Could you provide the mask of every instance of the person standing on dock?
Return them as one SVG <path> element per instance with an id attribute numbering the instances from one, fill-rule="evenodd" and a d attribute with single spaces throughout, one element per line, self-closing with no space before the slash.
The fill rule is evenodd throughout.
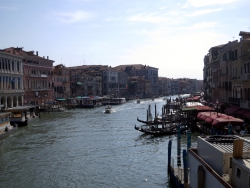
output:
<path id="1" fill-rule="evenodd" d="M 232 133 L 232 126 L 229 121 L 228 128 L 228 135 L 231 135 Z"/>

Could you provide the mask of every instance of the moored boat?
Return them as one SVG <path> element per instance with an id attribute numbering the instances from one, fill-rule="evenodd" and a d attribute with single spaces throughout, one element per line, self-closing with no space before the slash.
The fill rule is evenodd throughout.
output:
<path id="1" fill-rule="evenodd" d="M 117 105 L 121 104 L 126 103 L 126 99 L 124 98 L 114 98 L 110 100 L 109 104 L 112 105 Z"/>
<path id="2" fill-rule="evenodd" d="M 39 108 L 36 106 L 18 106 L 20 107 L 9 108 L 4 111 L 7 112 L 11 112 L 10 117 L 10 121 L 11 125 L 13 125 L 17 124 L 19 126 L 26 126 L 31 122 L 38 119 L 40 117 Z"/>
<path id="3" fill-rule="evenodd" d="M 12 133 L 17 130 L 18 126 L 17 125 L 13 126 L 10 123 L 10 114 L 12 113 L 8 112 L 4 112 L 0 113 L 0 140 L 1 140 L 8 136 Z"/>

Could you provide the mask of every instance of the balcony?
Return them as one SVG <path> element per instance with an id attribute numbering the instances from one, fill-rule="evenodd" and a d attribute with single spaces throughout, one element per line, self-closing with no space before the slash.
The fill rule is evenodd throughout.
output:
<path id="1" fill-rule="evenodd" d="M 35 91 L 43 91 L 54 90 L 51 88 L 30 88 L 26 90 Z"/>
<path id="2" fill-rule="evenodd" d="M 241 100 L 240 103 L 240 108 L 250 108 L 250 101 L 245 101 Z"/>
<path id="3" fill-rule="evenodd" d="M 250 78 L 250 74 L 248 73 L 244 73 L 246 74 L 241 74 L 240 76 L 240 80 L 243 81 L 248 81 Z"/>
<path id="4" fill-rule="evenodd" d="M 22 89 L 0 89 L 0 93 L 22 93 L 25 91 Z"/>
<path id="5" fill-rule="evenodd" d="M 229 97 L 228 100 L 229 103 L 240 105 L 240 100 L 242 99 L 238 98 Z"/>
<path id="6" fill-rule="evenodd" d="M 40 78 L 41 77 L 45 78 L 49 77 L 45 74 L 30 74 L 30 77 L 39 77 Z"/>

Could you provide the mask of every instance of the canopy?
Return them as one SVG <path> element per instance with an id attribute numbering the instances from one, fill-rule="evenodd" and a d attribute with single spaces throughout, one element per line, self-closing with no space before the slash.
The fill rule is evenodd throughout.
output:
<path id="1" fill-rule="evenodd" d="M 230 115 L 234 113 L 236 111 L 240 109 L 241 108 L 234 106 L 232 106 L 228 108 L 225 110 L 225 113 Z"/>
<path id="2" fill-rule="evenodd" d="M 239 115 L 243 115 L 243 114 L 248 112 L 248 110 L 246 109 L 241 109 L 236 111 L 235 110 L 234 114 Z"/>
<path id="3" fill-rule="evenodd" d="M 65 101 L 67 99 L 63 98 L 59 98 L 55 100 L 59 101 Z"/>
<path id="4" fill-rule="evenodd" d="M 79 82 L 76 82 L 77 85 L 81 85 L 83 83 Z"/>
<path id="5" fill-rule="evenodd" d="M 228 125 L 229 121 L 233 126 L 242 125 L 243 125 L 244 121 L 238 118 L 234 118 L 233 116 L 227 116 L 229 115 L 213 112 L 199 112 L 197 116 L 197 118 L 206 122 L 207 123 L 212 125 L 213 126 L 223 126 Z"/>
<path id="6" fill-rule="evenodd" d="M 250 112 L 246 113 L 244 113 L 243 116 L 248 119 L 250 119 Z"/>
<path id="7" fill-rule="evenodd" d="M 183 108 L 180 110 L 185 111 L 193 111 L 198 109 L 195 108 Z"/>

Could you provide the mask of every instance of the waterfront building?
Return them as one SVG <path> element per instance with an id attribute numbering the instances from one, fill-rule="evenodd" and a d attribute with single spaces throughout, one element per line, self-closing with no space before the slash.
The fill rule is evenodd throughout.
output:
<path id="1" fill-rule="evenodd" d="M 180 93 L 179 88 L 179 83 L 178 79 L 173 79 L 173 78 L 169 80 L 170 84 L 170 94 L 172 95 Z"/>
<path id="2" fill-rule="evenodd" d="M 122 71 L 118 71 L 118 82 L 119 92 L 118 97 L 123 97 L 127 98 L 129 94 L 128 89 L 128 75 L 127 73 Z"/>
<path id="3" fill-rule="evenodd" d="M 149 97 L 150 95 L 150 81 L 143 76 L 130 76 L 128 80 L 128 87 L 129 87 L 128 91 L 130 96 L 143 97 Z"/>
<path id="4" fill-rule="evenodd" d="M 125 72 L 129 75 L 127 76 L 143 76 L 150 81 L 150 88 L 149 95 L 158 95 L 159 93 L 158 76 L 158 68 L 153 67 L 140 64 L 133 64 L 131 65 L 120 65 L 116 67 L 114 67 L 115 69 L 124 71 Z"/>
<path id="5" fill-rule="evenodd" d="M 70 82 L 69 69 L 63 65 L 61 64 L 54 66 L 53 73 L 54 92 L 54 100 L 61 99 L 61 100 L 66 99 L 70 97 Z"/>
<path id="6" fill-rule="evenodd" d="M 22 63 L 23 65 L 22 59 L 20 56 L 12 54 L 7 53 L 3 51 L 0 51 L 0 99 L 1 99 L 0 103 L 1 107 L 5 109 L 10 107 L 10 108 L 18 106 L 22 106 L 24 101 L 23 77 L 23 68 Z"/>
<path id="7" fill-rule="evenodd" d="M 209 52 L 204 58 L 204 67 L 203 71 L 204 79 L 204 96 L 205 100 L 209 101 L 213 101 L 218 100 L 228 106 L 231 105 L 237 106 L 241 108 L 250 109 L 250 66 L 250 32 L 240 31 L 239 36 L 241 37 L 240 40 L 230 41 L 226 44 L 221 45 L 210 48 Z"/>
<path id="8" fill-rule="evenodd" d="M 103 70 L 107 69 L 109 67 L 106 65 L 83 65 L 81 66 L 69 67 L 70 71 L 71 79 L 71 88 L 72 90 L 71 94 L 75 94 L 74 91 L 77 87 L 77 84 L 79 87 L 80 81 L 78 82 L 76 77 L 74 75 L 74 73 L 80 74 L 78 73 L 84 73 L 84 74 L 92 76 L 93 79 L 94 77 L 95 83 L 95 87 L 91 89 L 94 89 L 93 93 L 96 95 L 103 95 Z M 77 69 L 77 73 L 76 71 Z"/>
<path id="9" fill-rule="evenodd" d="M 96 95 L 95 90 L 96 92 L 95 86 L 96 82 L 94 77 L 88 74 L 83 73 L 83 72 L 84 71 L 80 70 L 71 69 L 70 71 L 71 91 L 72 97 L 83 96 L 85 96 Z"/>
<path id="10" fill-rule="evenodd" d="M 102 87 L 103 95 L 115 95 L 113 96 L 118 97 L 119 95 L 119 90 L 118 75 L 118 71 L 115 69 L 111 67 L 105 67 L 107 68 L 103 68 L 102 73 L 103 71 L 103 79 L 102 77 L 103 83 Z"/>
<path id="11" fill-rule="evenodd" d="M 10 54 L 14 54 L 22 58 L 23 71 L 23 75 L 24 99 L 24 104 L 28 104 L 41 105 L 45 102 L 48 101 L 53 101 L 54 97 L 54 89 L 52 85 L 53 81 L 53 65 L 54 61 L 49 59 L 48 55 L 47 58 L 38 56 L 38 50 L 35 55 L 33 51 L 24 51 L 22 47 L 11 47 L 9 48 L 4 49 L 4 52 L 6 52 Z"/>
<path id="12" fill-rule="evenodd" d="M 230 41 L 222 47 L 221 47 L 219 51 L 220 65 L 219 67 L 220 73 L 218 88 L 218 90 L 219 94 L 218 99 L 225 99 L 225 100 L 232 96 L 231 95 L 232 81 L 231 82 L 232 74 L 232 64 L 231 51 L 232 47 L 236 45 L 238 41 L 236 40 L 234 41 Z"/>
<path id="13" fill-rule="evenodd" d="M 168 87 L 167 86 L 168 78 L 164 77 L 159 77 L 158 79 L 159 91 L 159 95 L 168 95 Z"/>

